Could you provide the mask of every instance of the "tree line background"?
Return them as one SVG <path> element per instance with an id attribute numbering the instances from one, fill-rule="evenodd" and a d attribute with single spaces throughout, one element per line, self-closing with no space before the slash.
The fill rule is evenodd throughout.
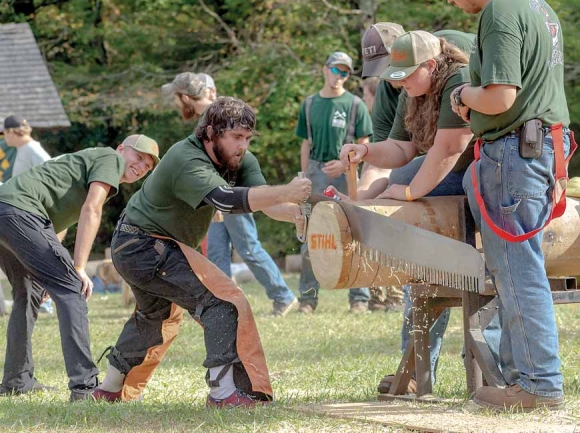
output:
<path id="1" fill-rule="evenodd" d="M 365 29 L 374 22 L 385 21 L 400 23 L 407 30 L 425 29 L 429 32 L 447 28 L 476 33 L 478 16 L 469 15 L 442 0 L 60 0 L 10 0 L 0 2 L 0 22 L 29 22 L 61 96 L 73 127 L 64 130 L 35 132 L 37 137 L 52 155 L 103 145 L 115 146 L 128 134 L 143 133 L 157 139 L 163 153 L 174 143 L 190 134 L 193 126 L 183 122 L 170 102 L 162 100 L 160 86 L 171 81 L 177 73 L 187 71 L 204 72 L 214 76 L 219 94 L 243 98 L 256 110 L 260 135 L 253 142 L 250 149 L 260 160 L 265 177 L 272 184 L 286 183 L 299 171 L 299 139 L 293 135 L 301 101 L 322 87 L 321 67 L 329 53 L 339 49 L 353 56 L 357 72 L 346 85 L 354 93 L 361 94 L 361 69 L 360 38 Z M 547 0 L 561 18 L 565 41 L 566 87 L 573 129 L 580 130 L 580 31 L 577 24 L 580 20 L 580 0 Z M 256 217 L 262 242 L 275 257 L 299 250 L 292 225 L 272 221 L 260 214 Z M 108 245 L 114 225 L 128 198 L 140 185 L 125 186 L 107 205 L 97 240 L 97 252 Z M 571 173 L 580 175 L 580 156 L 573 160 Z M 73 229 L 67 238 L 69 244 L 75 238 Z"/>

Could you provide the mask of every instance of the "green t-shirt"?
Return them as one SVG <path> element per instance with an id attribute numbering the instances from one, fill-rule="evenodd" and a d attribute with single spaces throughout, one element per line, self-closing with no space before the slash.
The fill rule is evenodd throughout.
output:
<path id="1" fill-rule="evenodd" d="M 372 112 L 373 142 L 378 142 L 386 140 L 389 136 L 395 117 L 398 99 L 401 92 L 401 88 L 395 88 L 387 81 L 381 80 L 377 88 L 373 105 Z"/>
<path id="2" fill-rule="evenodd" d="M 470 82 L 469 75 L 469 67 L 461 68 L 447 80 L 442 92 L 441 99 L 439 117 L 437 123 L 437 129 L 452 129 L 469 128 L 469 124 L 467 123 L 452 111 L 450 100 L 450 95 L 455 88 L 463 84 Z M 402 92 L 399 98 L 394 123 L 389 138 L 401 141 L 412 141 L 410 134 L 405 128 L 405 119 L 407 112 L 407 96 L 406 92 Z M 462 155 L 453 169 L 455 171 L 461 171 L 474 159 L 473 154 L 473 145 L 471 144 Z"/>
<path id="3" fill-rule="evenodd" d="M 126 208 L 126 216 L 129 222 L 152 234 L 167 236 L 193 247 L 197 247 L 206 234 L 215 211 L 214 207 L 206 204 L 203 200 L 209 192 L 218 187 L 227 185 L 248 187 L 266 185 L 257 160 L 253 154 L 246 152 L 238 172 L 232 172 L 215 166 L 207 154 L 203 145 L 194 135 L 191 136 L 173 145 L 165 154 L 156 168 L 149 176 L 139 191 L 132 196 Z"/>
<path id="4" fill-rule="evenodd" d="M 4 139 L 0 138 L 0 182 L 5 182 L 12 177 L 12 173 L 14 161 L 17 153 L 17 149 L 7 145 Z"/>
<path id="5" fill-rule="evenodd" d="M 81 209 L 87 197 L 90 184 L 94 182 L 101 182 L 111 186 L 109 198 L 117 194 L 120 181 L 125 171 L 125 159 L 113 148 L 90 148 L 75 153 L 65 154 L 47 161 L 26 171 L 11 179 L 0 187 L 0 201 L 52 221 L 56 233 L 60 232 L 74 224 L 78 221 Z"/>
<path id="6" fill-rule="evenodd" d="M 381 80 L 377 89 L 373 106 L 372 112 L 373 142 L 378 142 L 386 140 L 389 137 L 397 111 L 398 100 L 401 90 L 393 87 L 388 81 Z M 441 30 L 433 33 L 435 36 L 442 37 L 463 51 L 469 56 L 475 39 L 475 35 L 454 30 Z"/>
<path id="7" fill-rule="evenodd" d="M 495 115 L 486 115 L 471 109 L 471 128 L 476 136 L 489 140 L 494 140 L 519 127 L 528 120 L 538 118 L 547 126 L 562 122 L 566 127 L 569 123 L 569 115 L 564 91 L 563 40 L 560 22 L 551 7 L 543 0 L 492 0 L 484 8 L 481 15 L 476 43 L 470 61 L 470 68 L 472 85 L 485 87 L 491 84 L 503 84 L 516 86 L 518 90 L 514 105 L 506 112 Z"/>
<path id="8" fill-rule="evenodd" d="M 311 146 L 310 159 L 323 162 L 339 159 L 340 150 L 346 138 L 348 124 L 354 95 L 347 91 L 342 96 L 331 98 L 321 97 L 319 93 L 314 95 L 310 109 L 310 121 L 313 142 Z M 373 133 L 370 114 L 365 104 L 361 101 L 358 106 L 354 135 L 356 139 L 369 136 Z M 305 108 L 305 103 L 302 103 L 295 134 L 304 139 L 308 139 L 308 135 Z"/>

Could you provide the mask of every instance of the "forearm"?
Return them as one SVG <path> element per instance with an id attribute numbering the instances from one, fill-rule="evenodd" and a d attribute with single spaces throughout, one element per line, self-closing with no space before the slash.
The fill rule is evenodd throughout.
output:
<path id="1" fill-rule="evenodd" d="M 303 140 L 301 147 L 300 155 L 300 159 L 301 171 L 305 173 L 307 172 L 310 156 L 311 147 L 309 142 L 307 140 Z"/>
<path id="2" fill-rule="evenodd" d="M 409 185 L 410 187 L 411 196 L 415 199 L 422 197 L 428 194 L 448 175 L 455 165 L 462 152 L 451 152 L 444 148 L 437 148 L 433 147 L 427 154 L 421 167 Z"/>
<path id="3" fill-rule="evenodd" d="M 76 268 L 85 268 L 87 264 L 88 258 L 95 238 L 101 221 L 102 209 L 88 206 L 83 206 L 78 224 L 74 252 L 74 264 Z"/>
<path id="4" fill-rule="evenodd" d="M 407 154 L 400 143 L 394 140 L 389 139 L 382 142 L 373 143 L 367 146 L 369 150 L 362 160 L 378 168 L 387 169 L 391 169 L 400 167 L 408 163 L 413 157 Z"/>
<path id="5" fill-rule="evenodd" d="M 477 87 L 465 86 L 461 91 L 461 99 L 463 103 L 473 110 L 486 115 L 496 115 L 504 112 L 510 109 L 513 105 L 517 92 L 515 86 L 499 85 L 490 85 L 486 87 Z"/>
<path id="6" fill-rule="evenodd" d="M 249 206 L 253 212 L 261 210 L 287 202 L 286 193 L 287 185 L 282 185 L 280 186 L 268 186 L 254 187 L 250 188 L 248 194 Z"/>
<path id="7" fill-rule="evenodd" d="M 295 215 L 300 215 L 300 208 L 298 205 L 290 203 L 284 203 L 277 205 L 273 206 L 262 209 L 262 212 L 272 219 L 280 221 L 293 223 Z"/>

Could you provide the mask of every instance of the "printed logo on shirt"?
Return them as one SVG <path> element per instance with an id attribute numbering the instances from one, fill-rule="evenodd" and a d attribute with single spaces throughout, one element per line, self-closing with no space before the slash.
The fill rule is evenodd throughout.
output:
<path id="1" fill-rule="evenodd" d="M 540 13 L 544 16 L 544 22 L 552 40 L 552 53 L 551 57 L 547 62 L 548 66 L 550 69 L 557 65 L 564 65 L 563 55 L 560 38 L 560 23 L 551 19 L 547 7 L 547 3 L 543 0 L 530 0 L 530 7 L 533 12 Z"/>
<path id="2" fill-rule="evenodd" d="M 347 116 L 346 112 L 337 110 L 336 112 L 335 110 L 332 120 L 332 127 L 339 128 L 345 128 L 346 126 L 346 120 Z"/>

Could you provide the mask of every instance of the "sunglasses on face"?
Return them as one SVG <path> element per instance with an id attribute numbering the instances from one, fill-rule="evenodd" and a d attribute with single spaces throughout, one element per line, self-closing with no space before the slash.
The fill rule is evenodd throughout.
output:
<path id="1" fill-rule="evenodd" d="M 343 71 L 338 68 L 334 66 L 330 68 L 331 73 L 335 75 L 339 75 L 343 78 L 345 78 L 349 76 L 349 72 L 347 71 Z"/>

